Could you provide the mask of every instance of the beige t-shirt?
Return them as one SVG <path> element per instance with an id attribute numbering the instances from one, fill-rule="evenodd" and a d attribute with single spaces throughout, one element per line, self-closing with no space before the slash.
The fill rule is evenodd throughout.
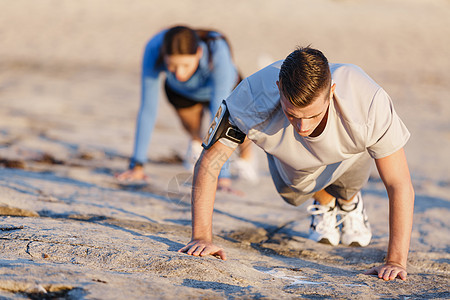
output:
<path id="1" fill-rule="evenodd" d="M 365 150 L 375 159 L 386 157 L 400 149 L 405 145 L 410 135 L 407 129 L 396 113 L 391 100 L 385 91 L 357 66 L 349 64 L 330 64 L 332 79 L 336 86 L 334 96 L 330 104 L 327 123 L 323 132 L 317 137 L 301 137 L 294 129 L 281 109 L 279 92 L 276 83 L 282 61 L 278 61 L 243 80 L 240 84 L 226 100 L 231 121 L 257 145 L 273 157 L 278 172 L 285 184 L 304 194 L 316 191 L 332 183 L 344 173 Z"/>

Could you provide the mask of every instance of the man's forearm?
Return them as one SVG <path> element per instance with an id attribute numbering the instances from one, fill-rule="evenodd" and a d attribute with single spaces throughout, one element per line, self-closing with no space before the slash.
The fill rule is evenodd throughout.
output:
<path id="1" fill-rule="evenodd" d="M 195 167 L 192 192 L 192 239 L 211 241 L 212 239 L 212 218 L 218 178 L 221 169 L 226 160 L 230 157 L 234 149 L 228 147 L 220 143 L 216 143 L 212 148 L 203 152 Z"/>
<path id="2" fill-rule="evenodd" d="M 386 263 L 398 264 L 406 268 L 408 254 L 409 250 L 412 227 L 413 219 L 414 197 L 414 191 L 411 185 L 398 188 L 392 188 L 388 189 L 388 195 L 390 200 L 389 209 L 390 233 L 388 251 L 386 259 Z"/>
<path id="3" fill-rule="evenodd" d="M 218 172 L 217 177 L 213 174 L 209 173 L 207 167 L 201 167 L 200 160 L 195 167 L 192 194 L 192 239 L 201 239 L 211 241 L 212 239 L 212 219 L 215 196 L 215 192 L 217 185 Z M 202 157 L 201 160 L 205 158 Z"/>
<path id="4" fill-rule="evenodd" d="M 407 257 L 409 250 L 413 218 L 414 198 L 414 192 L 404 150 L 403 148 L 386 157 L 375 160 L 378 171 L 386 187 L 389 199 L 389 243 L 386 261 L 391 264 L 396 264 L 406 268 Z"/>

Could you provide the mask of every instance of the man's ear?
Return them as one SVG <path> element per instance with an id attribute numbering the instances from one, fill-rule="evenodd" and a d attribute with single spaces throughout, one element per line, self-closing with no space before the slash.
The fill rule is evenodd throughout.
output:
<path id="1" fill-rule="evenodd" d="M 330 90 L 330 99 L 334 98 L 333 97 L 334 91 L 335 93 L 336 83 L 333 83 Z"/>

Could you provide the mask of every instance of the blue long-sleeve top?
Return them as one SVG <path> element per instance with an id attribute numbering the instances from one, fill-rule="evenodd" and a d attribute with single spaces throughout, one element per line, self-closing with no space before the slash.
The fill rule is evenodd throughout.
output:
<path id="1" fill-rule="evenodd" d="M 132 162 L 145 163 L 147 159 L 147 152 L 152 132 L 156 121 L 159 98 L 161 74 L 164 73 L 167 79 L 167 83 L 170 88 L 181 95 L 200 102 L 210 101 L 209 108 L 213 116 L 223 100 L 230 94 L 237 82 L 238 78 L 238 72 L 233 62 L 229 47 L 225 40 L 220 38 L 209 41 L 209 51 L 205 42 L 201 41 L 200 46 L 203 50 L 203 54 L 199 62 L 199 66 L 190 79 L 185 82 L 181 82 L 176 79 L 175 75 L 169 72 L 163 62 L 160 66 L 156 65 L 166 30 L 163 30 L 154 36 L 146 45 L 142 63 L 141 84 L 141 103 L 137 119 L 134 150 L 132 158 Z M 211 32 L 212 36 L 220 36 L 219 33 Z M 208 57 L 211 53 L 212 60 Z"/>

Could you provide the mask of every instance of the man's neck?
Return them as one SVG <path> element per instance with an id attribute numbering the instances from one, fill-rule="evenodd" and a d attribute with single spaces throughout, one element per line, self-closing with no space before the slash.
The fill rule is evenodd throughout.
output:
<path id="1" fill-rule="evenodd" d="M 308 136 L 312 137 L 316 137 L 320 135 L 324 130 L 326 126 L 327 122 L 329 109 L 330 105 L 329 104 L 326 112 L 321 121 L 314 131 Z"/>

